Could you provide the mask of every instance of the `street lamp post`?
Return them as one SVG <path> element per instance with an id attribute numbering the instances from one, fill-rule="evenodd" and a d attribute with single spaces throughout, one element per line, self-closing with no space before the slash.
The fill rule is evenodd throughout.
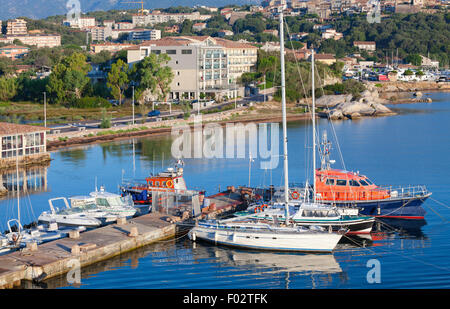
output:
<path id="1" fill-rule="evenodd" d="M 133 126 L 135 124 L 135 120 L 134 105 L 135 105 L 134 100 L 134 83 L 132 86 L 132 115 L 133 113 L 132 118 L 132 122 Z"/>
<path id="2" fill-rule="evenodd" d="M 235 96 L 234 94 L 235 100 L 235 110 L 237 107 L 237 92 L 236 77 L 234 80 L 235 87 L 234 91 L 235 89 Z"/>

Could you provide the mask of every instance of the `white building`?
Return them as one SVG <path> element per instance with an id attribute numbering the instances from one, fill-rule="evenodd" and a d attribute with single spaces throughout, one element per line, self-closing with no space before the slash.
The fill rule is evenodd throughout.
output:
<path id="1" fill-rule="evenodd" d="M 172 21 L 176 23 L 181 23 L 185 20 L 190 20 L 194 21 L 195 20 L 204 21 L 211 18 L 211 15 L 202 15 L 198 12 L 186 13 L 162 13 L 158 11 L 155 11 L 151 13 L 146 15 L 132 15 L 132 22 L 134 26 L 145 26 L 149 25 L 151 26 L 159 23 L 163 23 Z"/>
<path id="2" fill-rule="evenodd" d="M 68 27 L 74 28 L 85 29 L 96 26 L 96 21 L 94 17 L 78 17 L 80 18 L 68 19 L 67 19 L 63 21 L 63 25 L 70 26 Z"/>
<path id="3" fill-rule="evenodd" d="M 160 40 L 147 42 L 136 47 L 128 50 L 128 63 L 131 65 L 138 62 L 152 53 L 156 54 L 167 53 L 171 59 L 168 64 L 171 67 L 174 74 L 174 78 L 171 84 L 171 92 L 168 99 L 199 99 L 202 93 L 208 95 L 213 95 L 218 99 L 222 97 L 226 97 L 231 98 L 237 96 L 237 90 L 235 87 L 235 80 L 245 71 L 250 70 L 256 63 L 256 57 L 257 48 L 250 45 L 206 36 L 183 37 L 167 37 Z"/>
<path id="4" fill-rule="evenodd" d="M 376 50 L 376 42 L 372 41 L 354 41 L 353 45 L 359 49 L 361 50 L 374 51 Z"/>

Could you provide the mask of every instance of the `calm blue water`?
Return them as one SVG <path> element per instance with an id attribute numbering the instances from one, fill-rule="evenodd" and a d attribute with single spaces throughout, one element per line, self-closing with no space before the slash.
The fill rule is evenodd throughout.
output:
<path id="1" fill-rule="evenodd" d="M 352 238 L 344 241 L 333 255 L 310 255 L 254 252 L 212 246 L 199 243 L 193 244 L 186 238 L 158 243 L 117 258 L 82 269 L 82 288 L 281 288 L 450 288 L 450 269 L 448 265 L 450 229 L 446 221 L 450 218 L 450 209 L 435 202 L 435 200 L 450 206 L 450 163 L 448 156 L 450 149 L 450 93 L 430 93 L 433 103 L 392 106 L 400 113 L 396 116 L 348 121 L 333 122 L 346 167 L 366 175 L 379 185 L 397 185 L 424 184 L 434 195 L 423 205 L 427 211 L 426 222 L 404 224 L 400 221 L 385 222 L 383 232 L 372 235 L 371 239 Z M 123 178 L 143 178 L 150 172 L 169 167 L 174 161 L 170 156 L 171 141 L 169 137 L 154 139 L 146 138 L 134 140 L 134 150 L 132 140 L 58 151 L 51 154 L 53 160 L 47 171 L 47 191 L 21 197 L 22 222 L 29 222 L 49 207 L 47 201 L 51 197 L 85 194 L 95 189 L 95 184 L 104 185 L 108 191 L 115 191 Z M 185 178 L 189 188 L 206 189 L 207 194 L 213 194 L 229 185 L 247 185 L 249 180 L 249 159 L 185 159 Z M 289 123 L 289 177 L 291 182 L 305 182 L 309 149 L 305 150 L 305 139 L 311 135 L 309 122 Z M 260 170 L 257 157 L 251 166 L 251 185 L 282 184 L 282 161 L 274 171 Z M 6 221 L 17 212 L 15 198 L 0 200 L 1 229 L 6 230 Z M 332 156 L 337 162 L 334 167 L 343 167 L 331 129 L 326 120 L 319 120 L 319 130 L 327 129 L 329 137 L 333 144 Z M 367 274 L 373 268 L 366 265 L 372 259 L 379 260 L 381 283 L 368 283 Z M 73 287 L 62 277 L 47 281 L 47 287 Z"/>

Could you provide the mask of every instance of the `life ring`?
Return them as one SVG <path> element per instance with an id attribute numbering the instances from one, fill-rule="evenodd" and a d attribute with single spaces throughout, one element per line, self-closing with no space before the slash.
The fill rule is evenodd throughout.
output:
<path id="1" fill-rule="evenodd" d="M 173 184 L 174 185 L 172 180 L 168 180 L 166 183 L 166 186 L 169 188 L 173 188 Z"/>
<path id="2" fill-rule="evenodd" d="M 297 191 L 293 191 L 291 194 L 291 197 L 296 200 L 299 199 L 300 195 Z"/>
<path id="3" fill-rule="evenodd" d="M 262 204 L 262 209 L 267 208 L 269 206 L 266 204 Z"/>
<path id="4" fill-rule="evenodd" d="M 259 211 L 257 210 L 262 211 L 263 210 L 262 207 L 258 206 L 256 206 L 254 210 L 255 214 L 256 213 Z"/>

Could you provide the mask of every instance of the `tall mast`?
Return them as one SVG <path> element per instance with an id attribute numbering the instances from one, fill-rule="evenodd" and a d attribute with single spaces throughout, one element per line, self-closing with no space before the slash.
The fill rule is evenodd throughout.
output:
<path id="1" fill-rule="evenodd" d="M 18 230 L 19 234 L 21 231 L 20 227 L 21 223 L 20 210 L 20 198 L 19 194 L 20 190 L 19 185 L 19 175 L 18 162 L 19 150 L 17 146 L 16 149 L 16 176 L 17 194 L 17 199 L 18 217 Z M 18 135 L 16 135 L 16 146 L 18 143 Z"/>
<path id="2" fill-rule="evenodd" d="M 285 221 L 288 225 L 288 208 L 289 196 L 288 173 L 288 160 L 287 137 L 286 109 L 285 79 L 285 74 L 284 51 L 284 37 L 283 12 L 281 11 L 279 16 L 280 20 L 280 28 L 279 32 L 280 40 L 280 53 L 281 75 L 281 88 L 282 102 L 283 136 L 284 163 L 284 177 L 285 215 Z"/>
<path id="3" fill-rule="evenodd" d="M 316 170 L 316 136 L 315 115 L 315 79 L 314 68 L 315 64 L 314 59 L 314 48 L 312 48 L 311 58 L 312 76 L 312 118 L 313 146 L 313 198 L 314 204 L 316 201 L 316 176 L 315 178 Z"/>

